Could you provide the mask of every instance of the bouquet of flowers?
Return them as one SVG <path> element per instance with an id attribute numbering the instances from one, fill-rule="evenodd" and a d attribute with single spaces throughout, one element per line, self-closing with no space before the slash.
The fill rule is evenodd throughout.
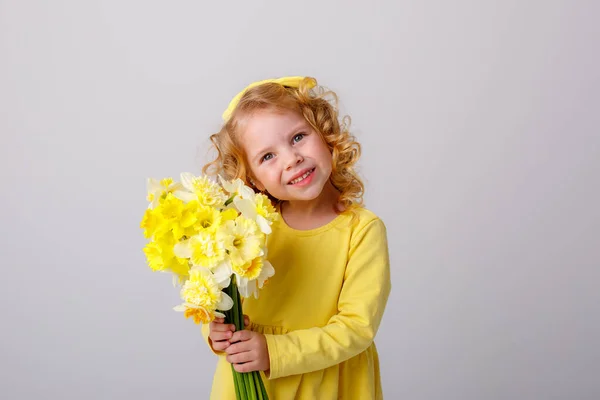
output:
<path id="1" fill-rule="evenodd" d="M 151 239 L 144 249 L 148 264 L 152 270 L 172 273 L 174 284 L 181 286 L 181 296 L 183 303 L 173 308 L 198 323 L 209 323 L 217 317 L 225 318 L 226 323 L 234 323 L 237 331 L 245 328 L 240 297 L 258 296 L 258 291 L 274 273 L 274 267 L 267 261 L 266 240 L 271 231 L 271 225 L 278 216 L 268 197 L 260 193 L 256 193 L 239 179 L 228 181 L 219 178 L 220 184 L 205 177 L 182 172 L 180 182 L 175 182 L 170 178 L 159 180 L 149 178 L 147 184 L 149 205 L 144 214 L 141 224 L 145 237 Z M 237 399 L 268 399 L 259 371 L 248 373 L 238 373 L 232 366 Z"/>

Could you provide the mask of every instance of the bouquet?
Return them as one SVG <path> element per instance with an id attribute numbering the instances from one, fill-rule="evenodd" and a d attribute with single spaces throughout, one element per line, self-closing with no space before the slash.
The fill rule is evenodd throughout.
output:
<path id="1" fill-rule="evenodd" d="M 150 178 L 147 183 L 149 205 L 144 214 L 141 224 L 145 237 L 150 239 L 144 249 L 148 264 L 152 270 L 172 273 L 174 284 L 181 286 L 181 296 L 183 303 L 173 308 L 197 323 L 209 323 L 217 317 L 225 318 L 226 322 L 235 324 L 236 330 L 244 329 L 241 297 L 258 296 L 258 291 L 274 273 L 274 269 L 267 259 L 266 242 L 272 224 L 278 216 L 269 198 L 261 193 L 256 193 L 239 179 L 229 181 L 219 178 L 219 184 L 204 176 L 195 176 L 189 173 L 181 173 L 181 182 L 174 182 L 172 178 L 158 180 Z M 268 399 L 259 371 L 248 373 L 238 373 L 232 366 L 237 399 Z"/>

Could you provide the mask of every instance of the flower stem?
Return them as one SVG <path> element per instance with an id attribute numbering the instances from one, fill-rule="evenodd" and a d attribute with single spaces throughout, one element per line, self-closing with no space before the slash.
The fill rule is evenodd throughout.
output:
<path id="1" fill-rule="evenodd" d="M 235 370 L 232 363 L 232 371 L 237 400 L 269 400 L 259 371 L 254 371 L 250 373 L 240 373 Z M 225 313 L 225 323 L 234 323 L 236 331 L 245 329 L 244 322 L 244 318 L 241 299 L 237 286 L 235 275 L 233 275 L 229 286 L 223 290 L 233 299 L 233 307 Z"/>
<path id="2" fill-rule="evenodd" d="M 257 396 L 258 400 L 265 400 L 264 393 L 264 389 L 262 386 L 262 380 L 259 372 L 255 371 L 254 373 L 253 371 L 253 375 L 255 386 L 258 390 L 257 391 Z"/>
<path id="3" fill-rule="evenodd" d="M 234 366 L 235 365 L 231 364 L 231 367 L 234 380 L 234 386 L 236 395 L 236 399 L 241 400 L 245 400 L 242 396 L 241 391 L 241 387 L 240 378 L 241 378 L 240 374 L 236 371 L 235 372 Z"/>

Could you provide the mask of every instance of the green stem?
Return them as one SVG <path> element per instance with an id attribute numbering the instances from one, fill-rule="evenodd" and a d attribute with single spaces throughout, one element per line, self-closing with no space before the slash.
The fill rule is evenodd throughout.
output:
<path id="1" fill-rule="evenodd" d="M 248 399 L 251 400 L 257 400 L 256 397 L 256 391 L 254 387 L 253 386 L 253 381 L 251 380 L 250 373 L 243 373 L 244 380 L 248 395 Z"/>
<path id="2" fill-rule="evenodd" d="M 225 316 L 225 323 L 231 324 L 232 322 L 236 327 L 236 331 L 238 326 L 237 315 L 238 315 L 237 310 L 238 306 L 235 293 L 237 292 L 237 286 L 232 278 L 232 283 L 228 287 L 224 289 L 224 292 L 230 296 L 233 300 L 234 304 L 232 308 L 224 312 Z M 247 400 L 248 398 L 246 393 L 245 386 L 243 378 L 240 373 L 236 372 L 233 364 L 231 364 L 232 373 L 234 381 L 234 385 L 236 394 L 236 400 Z"/>
<path id="3" fill-rule="evenodd" d="M 232 203 L 235 197 L 235 194 L 233 195 L 228 199 L 226 201 L 224 205 L 227 206 Z"/>
<path id="4" fill-rule="evenodd" d="M 234 381 L 234 386 L 237 400 L 246 400 L 241 396 L 239 373 L 238 374 L 236 370 L 235 372 L 234 365 L 230 363 L 231 367 Z"/>
<path id="5" fill-rule="evenodd" d="M 230 284 L 232 295 L 233 302 L 232 315 L 236 331 L 243 329 L 243 320 L 240 320 L 241 303 L 238 289 L 236 280 L 234 275 Z M 250 395 L 251 391 L 244 373 L 240 373 L 236 372 L 238 376 L 238 380 L 240 388 L 240 393 L 243 397 L 244 400 L 251 399 Z"/>
<path id="6" fill-rule="evenodd" d="M 231 364 L 237 400 L 268 400 L 268 396 L 259 371 L 255 371 L 250 373 L 241 373 L 237 372 Z M 233 274 L 229 287 L 225 288 L 224 292 L 228 294 L 233 300 L 233 307 L 224 313 L 226 317 L 225 322 L 234 324 L 237 331 L 245 329 L 244 322 L 244 318 L 241 300 L 235 277 Z"/>
<path id="7" fill-rule="evenodd" d="M 252 374 L 254 379 L 255 388 L 257 388 L 256 393 L 257 391 L 257 396 L 258 400 L 266 400 L 263 395 L 263 391 L 260 387 L 261 381 L 261 377 L 259 372 L 255 370 Z"/>

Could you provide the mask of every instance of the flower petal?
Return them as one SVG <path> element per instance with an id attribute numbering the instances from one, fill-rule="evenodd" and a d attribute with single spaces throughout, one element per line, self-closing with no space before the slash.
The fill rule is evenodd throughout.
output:
<path id="1" fill-rule="evenodd" d="M 233 299 L 227 294 L 223 292 L 222 291 L 220 300 L 217 304 L 217 309 L 224 311 L 230 310 L 233 306 Z"/>
<path id="2" fill-rule="evenodd" d="M 275 270 L 270 262 L 264 259 L 263 260 L 263 266 L 260 274 L 256 280 L 259 290 L 263 287 L 265 281 L 272 277 L 275 273 Z"/>
<path id="3" fill-rule="evenodd" d="M 192 252 L 192 247 L 190 245 L 190 241 L 189 239 L 180 242 L 174 245 L 173 252 L 177 257 L 182 258 L 191 258 L 193 251 Z"/>
<path id="4" fill-rule="evenodd" d="M 162 187 L 159 180 L 158 180 L 154 178 L 148 178 L 147 181 L 147 189 L 148 193 L 153 193 L 162 189 Z"/>
<path id="5" fill-rule="evenodd" d="M 194 190 L 194 182 L 196 178 L 193 174 L 186 172 L 180 174 L 181 182 L 184 187 L 188 190 L 193 192 Z"/>
<path id="6" fill-rule="evenodd" d="M 223 288 L 228 287 L 230 283 L 230 278 L 232 274 L 232 268 L 229 262 L 225 261 L 218 265 L 213 271 L 213 277 L 220 287 Z"/>
<path id="7" fill-rule="evenodd" d="M 255 194 L 254 190 L 247 186 L 243 184 L 240 179 L 240 181 L 242 186 L 239 190 L 240 196 L 241 198 L 246 199 L 253 200 L 255 196 Z"/>
<path id="8" fill-rule="evenodd" d="M 173 192 L 174 197 L 175 197 L 187 203 L 198 199 L 198 196 L 194 193 L 184 190 L 178 190 Z"/>
<path id="9" fill-rule="evenodd" d="M 249 297 L 253 296 L 257 299 L 257 289 L 256 280 L 250 280 L 252 281 L 247 281 L 245 285 L 241 286 L 239 286 L 240 295 L 245 298 L 249 298 Z"/>
<path id="10" fill-rule="evenodd" d="M 243 199 L 239 197 L 234 198 L 234 203 L 239 211 L 247 218 L 254 220 L 257 215 L 255 204 L 251 200 L 247 199 Z"/>
<path id="11" fill-rule="evenodd" d="M 224 179 L 221 175 L 218 175 L 218 178 L 221 185 L 224 189 L 226 191 L 230 194 L 233 194 L 235 191 L 235 187 L 231 181 L 228 181 Z"/>
<path id="12" fill-rule="evenodd" d="M 259 215 L 256 217 L 256 221 L 259 227 L 263 233 L 269 235 L 272 231 L 272 230 L 269 223 L 263 216 Z"/>

